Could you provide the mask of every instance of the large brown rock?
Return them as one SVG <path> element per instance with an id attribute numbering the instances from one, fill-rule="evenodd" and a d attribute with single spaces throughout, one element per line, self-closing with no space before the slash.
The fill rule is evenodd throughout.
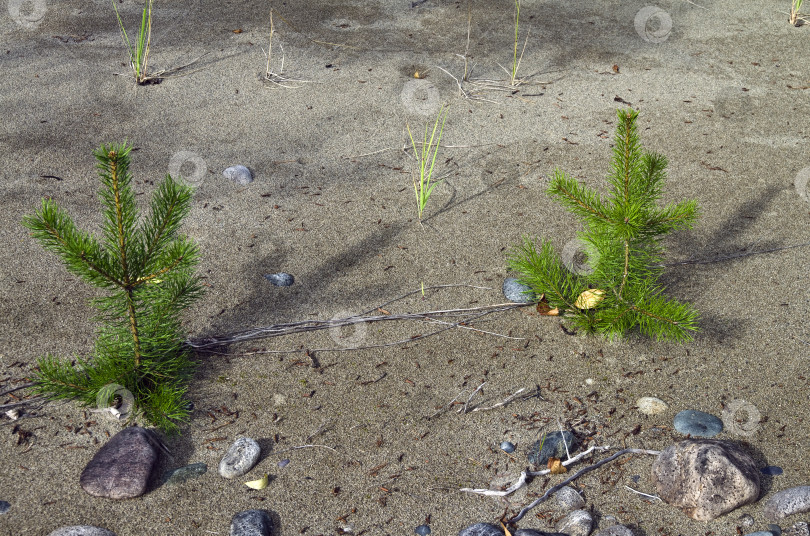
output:
<path id="1" fill-rule="evenodd" d="M 652 479 L 662 500 L 681 509 L 691 518 L 702 521 L 712 520 L 741 506 L 756 501 L 760 492 L 759 472 L 753 459 L 736 444 L 724 441 L 704 439 L 688 439 L 666 448 L 653 463 Z"/>
<path id="2" fill-rule="evenodd" d="M 118 433 L 96 453 L 81 474 L 80 484 L 87 493 L 95 496 L 113 499 L 123 499 L 137 497 L 145 493 L 153 472 L 159 459 L 160 451 L 165 448 L 156 434 L 149 430 L 139 427 L 129 427 Z"/>

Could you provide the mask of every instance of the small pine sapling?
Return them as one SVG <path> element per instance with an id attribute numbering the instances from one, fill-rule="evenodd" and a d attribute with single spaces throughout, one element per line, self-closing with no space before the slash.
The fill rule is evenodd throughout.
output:
<path id="1" fill-rule="evenodd" d="M 692 200 L 659 208 L 657 204 L 666 176 L 667 159 L 662 155 L 643 151 L 636 128 L 637 111 L 620 109 L 612 161 L 612 172 L 608 179 L 611 189 L 607 198 L 556 170 L 547 192 L 582 220 L 584 229 L 578 237 L 585 246 L 590 273 L 574 273 L 565 268 L 549 241 L 543 239 L 538 250 L 534 240 L 524 236 L 523 244 L 513 249 L 508 258 L 509 267 L 520 274 L 519 280 L 560 312 L 573 327 L 588 333 L 600 333 L 611 340 L 636 326 L 646 335 L 657 339 L 690 340 L 697 329 L 698 313 L 692 306 L 663 296 L 663 287 L 658 281 L 662 271 L 663 237 L 674 230 L 691 228 L 698 215 L 697 203 Z"/>
<path id="2" fill-rule="evenodd" d="M 76 366 L 48 355 L 39 360 L 33 391 L 52 399 L 75 399 L 86 405 L 100 404 L 109 405 L 114 392 L 109 386 L 122 386 L 133 395 L 135 407 L 150 423 L 168 432 L 177 432 L 177 422 L 187 419 L 189 411 L 184 396 L 194 370 L 190 349 L 184 346 L 180 313 L 202 294 L 202 285 L 193 271 L 199 257 L 197 245 L 177 232 L 188 211 L 193 190 L 169 176 L 159 185 L 152 198 L 149 215 L 141 223 L 128 170 L 130 147 L 123 145 L 101 146 L 95 153 L 103 187 L 99 193 L 104 217 L 102 239 L 78 230 L 69 216 L 50 199 L 43 199 L 40 210 L 24 218 L 23 223 L 44 248 L 59 255 L 69 271 L 87 282 L 108 292 L 107 296 L 91 301 L 100 313 L 95 319 L 101 322 L 92 358 L 76 360 Z"/>

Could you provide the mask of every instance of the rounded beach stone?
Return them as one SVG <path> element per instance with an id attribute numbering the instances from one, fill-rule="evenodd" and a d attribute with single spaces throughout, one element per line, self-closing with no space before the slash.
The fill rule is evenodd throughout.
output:
<path id="1" fill-rule="evenodd" d="M 226 452 L 219 465 L 219 471 L 220 475 L 226 478 L 234 478 L 246 474 L 257 462 L 259 458 L 261 450 L 259 444 L 251 438 L 244 437 L 236 440 L 229 448 Z"/>
<path id="2" fill-rule="evenodd" d="M 192 464 L 167 472 L 164 478 L 166 485 L 175 485 L 183 483 L 191 479 L 199 477 L 207 472 L 207 465 L 201 462 L 199 463 Z"/>
<path id="3" fill-rule="evenodd" d="M 529 463 L 538 466 L 545 466 L 550 457 L 555 457 L 563 460 L 567 459 L 566 444 L 569 452 L 573 454 L 577 446 L 577 441 L 575 437 L 571 432 L 567 431 L 560 432 L 556 431 L 545 435 L 545 437 L 534 442 L 531 446 L 527 455 Z M 542 443 L 542 449 L 539 447 Z"/>
<path id="4" fill-rule="evenodd" d="M 460 531 L 458 536 L 504 536 L 502 529 L 494 525 L 487 523 L 478 523 L 464 528 Z"/>
<path id="5" fill-rule="evenodd" d="M 556 524 L 555 529 L 558 532 L 564 533 L 570 536 L 588 536 L 591 531 L 593 523 L 592 517 L 588 511 L 580 509 L 571 512 Z"/>
<path id="6" fill-rule="evenodd" d="M 502 289 L 504 295 L 510 302 L 517 303 L 533 303 L 537 301 L 536 295 L 531 290 L 529 287 L 518 282 L 517 278 L 509 277 L 505 279 Z"/>
<path id="7" fill-rule="evenodd" d="M 763 512 L 766 518 L 774 521 L 779 520 L 791 515 L 810 511 L 810 486 L 800 486 L 798 487 L 790 488 L 776 493 L 766 501 Z"/>
<path id="8" fill-rule="evenodd" d="M 643 397 L 638 400 L 636 404 L 640 412 L 647 415 L 655 415 L 663 413 L 668 409 L 668 405 L 661 399 L 654 397 Z"/>
<path id="9" fill-rule="evenodd" d="M 420 536 L 426 536 L 430 534 L 431 534 L 431 530 L 429 526 L 425 524 L 417 526 L 414 530 L 414 532 Z"/>
<path id="10" fill-rule="evenodd" d="M 592 536 L 633 536 L 633 532 L 628 528 L 622 525 L 618 524 L 605 529 L 599 531 Z"/>
<path id="11" fill-rule="evenodd" d="M 49 534 L 48 536 L 116 536 L 115 533 L 106 529 L 87 525 L 82 525 L 80 526 L 72 526 L 59 528 Z"/>
<path id="12" fill-rule="evenodd" d="M 242 185 L 250 184 L 253 180 L 252 174 L 248 168 L 242 165 L 237 165 L 226 168 L 223 172 L 223 175 L 227 178 Z"/>
<path id="13" fill-rule="evenodd" d="M 233 516 L 230 528 L 230 536 L 270 536 L 273 529 L 273 523 L 271 518 L 265 510 L 251 509 L 252 510 L 241 511 Z"/>
<path id="14" fill-rule="evenodd" d="M 0 501 L 0 514 L 5 514 L 10 509 L 11 505 L 9 502 L 5 501 Z"/>
<path id="15" fill-rule="evenodd" d="M 80 476 L 80 485 L 89 495 L 114 499 L 122 499 L 138 497 L 145 492 L 159 458 L 161 448 L 165 449 L 160 440 L 152 431 L 139 427 L 129 427 L 116 434 L 96 454 L 87 465 Z"/>
<path id="16" fill-rule="evenodd" d="M 566 512 L 568 512 L 584 508 L 585 502 L 581 495 L 576 490 L 569 486 L 565 486 L 556 492 L 555 496 L 558 504 Z"/>
<path id="17" fill-rule="evenodd" d="M 281 272 L 279 273 L 270 274 L 266 274 L 263 276 L 267 279 L 275 286 L 283 287 L 290 286 L 294 283 L 294 277 L 290 274 Z"/>
<path id="18" fill-rule="evenodd" d="M 701 521 L 710 521 L 739 507 L 757 500 L 760 490 L 759 470 L 752 458 L 734 443 L 703 439 L 689 439 L 670 446 L 660 453 L 652 465 L 652 481 L 656 485 L 658 494 L 663 501 L 681 509 L 691 518 Z"/>
<path id="19" fill-rule="evenodd" d="M 675 429 L 682 434 L 700 437 L 713 437 L 723 431 L 723 423 L 721 419 L 713 415 L 695 410 L 685 410 L 678 413 L 675 417 L 673 423 Z"/>

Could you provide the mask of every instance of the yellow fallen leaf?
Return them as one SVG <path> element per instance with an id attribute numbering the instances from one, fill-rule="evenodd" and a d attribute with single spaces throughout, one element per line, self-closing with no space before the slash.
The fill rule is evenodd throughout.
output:
<path id="1" fill-rule="evenodd" d="M 550 457 L 547 466 L 551 474 L 562 474 L 567 472 L 567 469 L 558 458 Z"/>
<path id="2" fill-rule="evenodd" d="M 253 489 L 260 490 L 266 488 L 269 482 L 268 475 L 269 474 L 265 474 L 262 478 L 254 481 L 245 482 L 245 485 Z"/>
<path id="3" fill-rule="evenodd" d="M 597 306 L 604 298 L 604 291 L 599 289 L 593 289 L 591 290 L 587 290 L 581 293 L 575 302 L 575 306 L 580 309 L 591 309 Z"/>
<path id="4" fill-rule="evenodd" d="M 511 532 L 508 529 L 504 524 L 502 521 L 500 523 L 502 528 L 503 528 L 505 535 L 506 536 L 512 536 Z"/>

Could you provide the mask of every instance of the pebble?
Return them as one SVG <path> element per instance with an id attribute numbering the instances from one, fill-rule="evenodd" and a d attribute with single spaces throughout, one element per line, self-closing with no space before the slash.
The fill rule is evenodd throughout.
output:
<path id="1" fill-rule="evenodd" d="M 502 529 L 494 525 L 487 523 L 478 523 L 464 528 L 460 531 L 458 536 L 504 536 Z"/>
<path id="2" fill-rule="evenodd" d="M 628 528 L 622 525 L 618 524 L 605 529 L 599 531 L 592 536 L 633 536 L 633 532 Z"/>
<path id="3" fill-rule="evenodd" d="M 503 293 L 507 300 L 514 303 L 534 303 L 538 301 L 536 295 L 531 290 L 531 288 L 518 282 L 517 278 L 509 277 L 505 279 L 502 287 Z"/>
<path id="4" fill-rule="evenodd" d="M 710 521 L 739 507 L 757 500 L 760 490 L 759 472 L 753 459 L 735 443 L 704 439 L 689 439 L 670 446 L 661 452 L 652 465 L 652 479 L 662 500 L 668 504 L 678 507 L 691 518 L 700 521 Z"/>
<path id="5" fill-rule="evenodd" d="M 774 536 L 781 536 L 782 534 L 782 530 L 780 526 L 775 524 L 769 524 L 768 526 L 768 530 L 773 533 Z"/>
<path id="6" fill-rule="evenodd" d="M 555 496 L 558 504 L 565 512 L 569 512 L 575 510 L 583 509 L 585 505 L 585 502 L 581 495 L 573 488 L 569 486 L 565 486 L 556 492 Z"/>
<path id="7" fill-rule="evenodd" d="M 280 460 L 277 464 L 279 468 L 283 468 L 287 466 L 290 462 L 290 460 L 288 459 L 282 459 L 284 460 Z"/>
<path id="8" fill-rule="evenodd" d="M 636 404 L 640 412 L 647 415 L 655 415 L 663 413 L 668 409 L 668 405 L 661 399 L 654 397 L 643 397 L 638 400 Z"/>
<path id="9" fill-rule="evenodd" d="M 230 527 L 230 536 L 270 536 L 273 530 L 273 524 L 272 520 L 267 512 L 263 510 L 252 509 L 239 512 L 233 516 Z"/>
<path id="10" fill-rule="evenodd" d="M 775 466 L 767 466 L 763 468 L 762 467 L 761 471 L 763 474 L 771 476 L 775 476 L 783 474 L 783 470 L 781 467 Z"/>
<path id="11" fill-rule="evenodd" d="M 48 536 L 117 536 L 113 532 L 103 528 L 85 525 L 79 526 L 72 526 L 59 528 L 49 534 Z"/>
<path id="12" fill-rule="evenodd" d="M 10 509 L 11 505 L 9 502 L 5 501 L 0 501 L 0 515 L 5 514 Z"/>
<path id="13" fill-rule="evenodd" d="M 414 532 L 420 536 L 426 536 L 430 534 L 431 530 L 429 526 L 427 525 L 420 525 L 420 526 L 415 527 Z"/>
<path id="14" fill-rule="evenodd" d="M 236 165 L 227 168 L 223 171 L 223 175 L 227 178 L 242 185 L 247 185 L 254 181 L 251 171 L 246 167 L 242 165 Z"/>
<path id="15" fill-rule="evenodd" d="M 504 451 L 504 452 L 511 453 L 515 451 L 515 446 L 512 442 L 505 441 L 500 444 L 500 449 Z"/>
<path id="16" fill-rule="evenodd" d="M 175 485 L 183 483 L 188 480 L 196 478 L 206 473 L 207 471 L 207 464 L 200 462 L 175 469 L 166 473 L 164 477 L 164 481 L 165 485 Z"/>
<path id="17" fill-rule="evenodd" d="M 768 531 L 755 531 L 757 532 L 748 533 L 743 536 L 775 536 L 772 532 Z"/>
<path id="18" fill-rule="evenodd" d="M 765 517 L 775 521 L 797 513 L 802 513 L 810 511 L 810 486 L 800 486 L 780 491 L 774 494 L 766 503 L 763 510 Z"/>
<path id="19" fill-rule="evenodd" d="M 234 478 L 245 474 L 252 469 L 258 461 L 261 450 L 259 445 L 254 439 L 243 437 L 236 440 L 229 448 L 226 452 L 219 465 L 219 471 L 220 475 L 226 478 Z"/>
<path id="20" fill-rule="evenodd" d="M 708 438 L 718 435 L 723 429 L 723 423 L 721 419 L 713 415 L 695 410 L 685 410 L 678 413 L 675 417 L 673 423 L 676 430 L 685 435 L 690 435 L 696 437 L 704 437 Z"/>
<path id="21" fill-rule="evenodd" d="M 571 512 L 556 524 L 555 530 L 572 536 L 588 536 L 591 531 L 593 523 L 593 519 L 588 511 L 580 509 Z"/>
<path id="22" fill-rule="evenodd" d="M 577 446 L 577 441 L 574 435 L 569 431 L 560 432 L 559 431 L 546 434 L 544 439 L 540 439 L 532 444 L 527 455 L 528 462 L 536 466 L 546 466 L 550 457 L 555 457 L 563 460 L 567 459 L 566 444 L 569 452 L 573 454 Z M 542 451 L 540 446 L 542 443 Z"/>
<path id="23" fill-rule="evenodd" d="M 264 277 L 270 281 L 274 286 L 282 287 L 291 286 L 294 282 L 294 277 L 290 274 L 281 272 L 279 273 L 269 274 L 265 274 Z"/>
<path id="24" fill-rule="evenodd" d="M 753 517 L 749 514 L 742 514 L 738 519 L 738 520 L 743 526 L 747 527 L 751 527 L 754 525 L 755 521 Z"/>
<path id="25" fill-rule="evenodd" d="M 797 522 L 783 533 L 786 536 L 810 536 L 810 526 L 805 522 Z"/>
<path id="26" fill-rule="evenodd" d="M 137 497 L 145 493 L 153 471 L 158 461 L 162 444 L 153 431 L 139 427 L 130 427 L 124 429 L 111 438 L 93 457 L 81 473 L 80 480 L 81 487 L 90 495 L 114 499 L 124 499 Z"/>

